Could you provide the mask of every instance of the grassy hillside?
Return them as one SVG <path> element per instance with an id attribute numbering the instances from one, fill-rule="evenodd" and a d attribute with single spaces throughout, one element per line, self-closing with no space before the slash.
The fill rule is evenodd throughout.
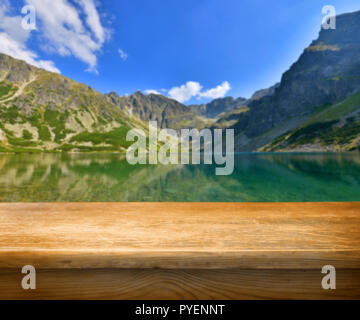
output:
<path id="1" fill-rule="evenodd" d="M 124 152 L 129 145 L 126 141 L 126 134 L 131 128 L 138 127 L 146 129 L 145 123 L 135 116 L 131 117 L 127 114 L 107 96 L 103 95 L 84 84 L 81 84 L 60 75 L 52 73 L 30 66 L 23 62 L 1 54 L 0 63 L 0 152 L 33 152 L 50 151 L 55 152 L 67 151 L 109 151 Z"/>
<path id="2" fill-rule="evenodd" d="M 104 95 L 84 84 L 79 83 L 60 75 L 36 68 L 4 54 L 0 54 L 0 152 L 78 152 L 84 151 L 125 152 L 129 145 L 126 139 L 127 132 L 133 128 L 139 128 L 147 130 L 149 121 L 157 121 L 159 127 L 176 129 L 187 128 L 202 128 L 209 124 L 209 120 L 197 115 L 194 111 L 179 102 L 160 95 L 145 95 L 139 92 L 129 96 L 120 97 L 115 93 Z"/>
<path id="3" fill-rule="evenodd" d="M 356 93 L 344 101 L 330 106 L 326 105 L 322 107 L 298 128 L 286 133 L 259 150 L 262 151 L 344 151 L 351 151 L 360 150 L 360 94 Z"/>

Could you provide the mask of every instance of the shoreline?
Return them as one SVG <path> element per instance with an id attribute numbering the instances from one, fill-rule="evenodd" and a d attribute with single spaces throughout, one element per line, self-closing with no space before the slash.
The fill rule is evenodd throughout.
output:
<path id="1" fill-rule="evenodd" d="M 234 152 L 233 155 L 250 154 L 356 154 L 356 153 L 360 154 L 360 150 L 355 150 L 351 151 L 258 151 L 238 152 Z M 0 155 L 15 154 L 117 154 L 126 155 L 126 152 L 106 151 L 92 151 L 76 152 L 54 151 L 50 151 L 52 150 L 46 151 L 40 150 L 35 152 L 28 151 L 24 151 L 18 152 L 14 151 L 4 152 L 0 152 Z"/>

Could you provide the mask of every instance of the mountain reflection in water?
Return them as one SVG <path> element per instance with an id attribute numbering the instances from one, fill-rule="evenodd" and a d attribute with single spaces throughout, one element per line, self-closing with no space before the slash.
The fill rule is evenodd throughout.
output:
<path id="1" fill-rule="evenodd" d="M 96 202 L 157 201 L 220 202 L 311 202 L 334 201 L 360 201 L 360 154 L 256 154 L 237 154 L 235 158 L 235 170 L 231 176 L 216 176 L 213 165 L 198 165 L 156 166 L 146 165 L 130 166 L 123 156 L 115 154 L 36 154 L 0 155 L 0 202 L 11 202 L 96 201 Z"/>

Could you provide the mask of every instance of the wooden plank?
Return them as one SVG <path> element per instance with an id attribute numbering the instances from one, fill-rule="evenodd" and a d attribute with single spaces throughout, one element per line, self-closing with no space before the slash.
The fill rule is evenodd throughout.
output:
<path id="1" fill-rule="evenodd" d="M 328 262 L 343 268 L 360 268 L 360 203 L 213 203 L 59 203 L 15 204 L 1 203 L 0 208 L 0 268 L 10 268 L 30 263 L 40 268 L 164 268 L 190 269 L 253 268 L 316 269 Z"/>
<path id="2" fill-rule="evenodd" d="M 94 270 L 84 269 L 38 270 L 37 275 L 37 290 L 22 290 L 21 285 L 21 280 L 23 276 L 19 270 L 0 270 L 0 299 L 46 299 L 57 300 L 66 299 L 147 300 L 187 300 L 268 299 L 360 299 L 360 270 L 351 269 L 347 270 L 337 270 L 337 290 L 323 290 L 321 286 L 322 277 L 321 270 L 246 270 L 242 269 L 210 270 L 193 270 L 133 269 L 98 269 Z"/>
<path id="3" fill-rule="evenodd" d="M 0 299 L 258 299 L 360 299 L 360 203 L 27 203 L 0 203 Z M 37 290 L 27 292 L 21 288 L 21 267 L 28 264 L 37 267 Z M 321 288 L 321 268 L 329 263 L 337 268 L 337 290 L 327 292 Z"/>

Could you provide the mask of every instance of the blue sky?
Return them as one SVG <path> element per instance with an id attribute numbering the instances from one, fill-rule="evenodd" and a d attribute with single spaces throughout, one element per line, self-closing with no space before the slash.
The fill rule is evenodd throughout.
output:
<path id="1" fill-rule="evenodd" d="M 322 6 L 334 5 L 338 14 L 360 9 L 360 0 L 279 0 L 275 1 L 263 0 L 105 0 L 0 0 L 0 51 L 53 71 L 57 71 L 77 81 L 83 82 L 104 93 L 115 91 L 121 95 L 141 91 L 154 90 L 188 104 L 206 102 L 214 98 L 226 95 L 249 97 L 254 91 L 271 86 L 280 80 L 281 76 L 298 58 L 302 52 L 318 34 L 323 17 Z M 37 31 L 24 31 L 21 26 L 21 8 L 25 5 L 33 5 L 36 10 Z"/>

